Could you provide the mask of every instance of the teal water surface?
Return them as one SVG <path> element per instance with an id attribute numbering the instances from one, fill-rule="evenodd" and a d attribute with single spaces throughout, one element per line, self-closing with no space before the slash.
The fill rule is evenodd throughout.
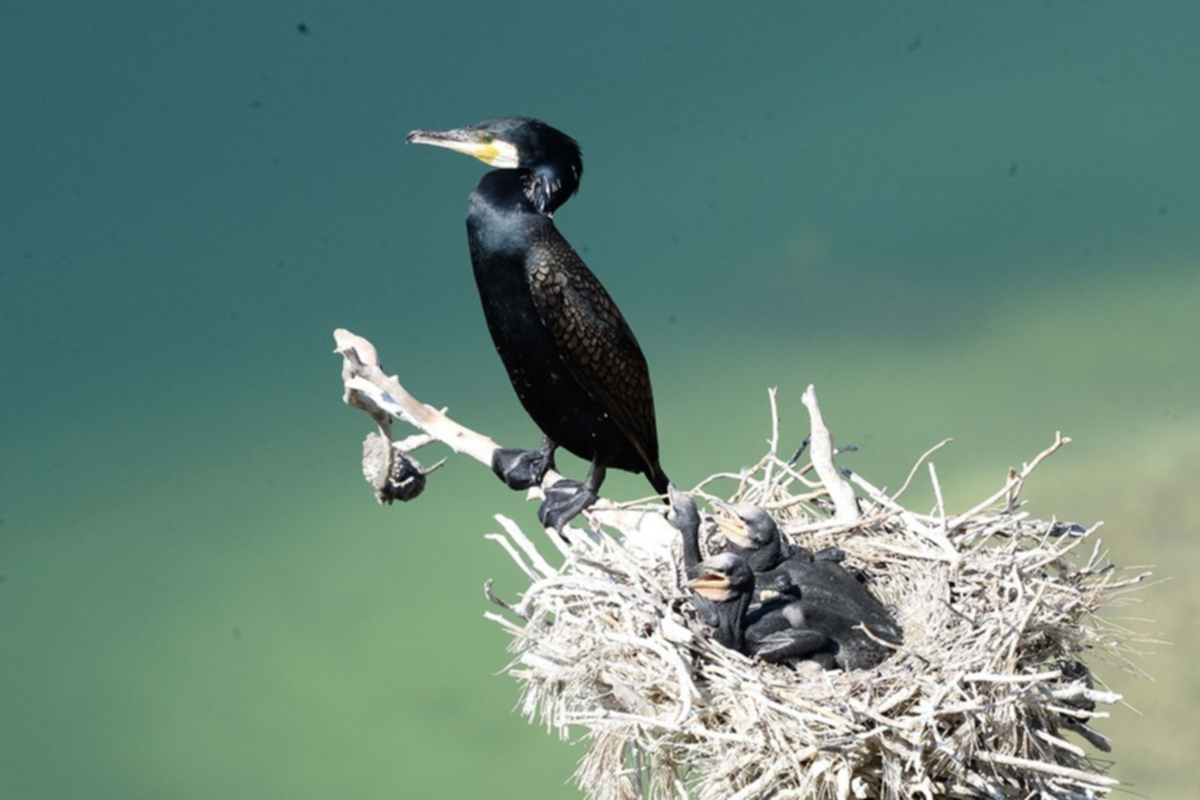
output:
<path id="1" fill-rule="evenodd" d="M 0 798 L 186 798 L 579 797 L 568 780 L 581 751 L 520 720 L 502 632 L 484 620 L 483 581 L 514 597 L 522 577 L 485 535 L 502 512 L 532 527 L 534 510 L 466 459 L 453 459 L 416 504 L 379 509 L 358 474 L 365 418 L 344 408 L 331 331 L 342 325 L 371 338 L 413 392 L 509 445 L 537 442 L 486 339 L 461 226 L 465 198 L 484 168 L 470 159 L 403 145 L 404 133 L 506 114 L 538 115 L 581 140 L 587 166 L 581 193 L 555 218 L 623 307 L 652 363 L 665 468 L 681 485 L 758 460 L 769 432 L 765 389 L 779 385 L 788 441 L 804 435 L 800 390 L 815 381 L 834 432 L 862 448 L 849 464 L 880 485 L 897 486 L 926 447 L 953 435 L 937 464 L 951 507 L 967 509 L 1064 430 L 1077 442 L 1048 463 L 1026 492 L 1038 513 L 1107 524 L 1103 537 L 1119 563 L 1155 564 L 1172 581 L 1143 591 L 1134 626 L 1173 642 L 1137 662 L 1155 681 L 1097 668 L 1130 703 L 1099 727 L 1114 739 L 1115 774 L 1149 797 L 1192 797 L 1198 732 L 1184 722 L 1200 704 L 1191 636 L 1200 595 L 1187 577 L 1200 563 L 1194 478 L 1200 471 L 1200 194 L 1197 5 L 1181 2 L 610 4 L 361 3 L 43 4 L 8 10 L 0 46 L 0 530 Z M 645 493 L 641 480 L 615 474 L 605 488 L 620 499 Z"/>

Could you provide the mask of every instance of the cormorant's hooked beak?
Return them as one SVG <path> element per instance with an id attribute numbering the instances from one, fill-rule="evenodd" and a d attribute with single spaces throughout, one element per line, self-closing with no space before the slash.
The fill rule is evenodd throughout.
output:
<path id="1" fill-rule="evenodd" d="M 734 595 L 730 578 L 722 572 L 713 569 L 705 562 L 699 566 L 703 571 L 700 576 L 688 582 L 687 586 L 709 600 L 716 602 L 723 602 L 729 600 Z"/>
<path id="2" fill-rule="evenodd" d="M 472 156 L 491 166 L 499 168 L 517 168 L 520 164 L 517 148 L 509 142 L 503 141 L 487 131 L 468 128 L 460 128 L 441 132 L 416 130 L 408 134 L 406 141 L 411 144 L 425 144 L 452 150 Z"/>
<path id="3" fill-rule="evenodd" d="M 760 546 L 752 537 L 746 524 L 740 517 L 715 516 L 714 521 L 725 539 L 743 548 L 753 549 Z"/>
<path id="4" fill-rule="evenodd" d="M 718 528 L 727 540 L 742 548 L 755 549 L 763 547 L 776 535 L 777 527 L 772 519 L 761 509 L 751 505 L 742 503 L 732 504 L 721 503 L 719 507 L 729 515 L 714 518 Z"/>

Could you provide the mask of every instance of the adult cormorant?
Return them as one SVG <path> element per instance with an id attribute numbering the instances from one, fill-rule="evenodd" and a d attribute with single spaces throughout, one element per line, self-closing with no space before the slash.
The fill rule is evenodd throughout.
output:
<path id="1" fill-rule="evenodd" d="M 467 226 L 471 258 L 488 328 L 521 403 L 545 436 L 538 451 L 502 449 L 495 452 L 491 469 L 512 489 L 525 489 L 540 483 L 559 446 L 592 463 L 585 483 L 562 480 L 550 488 L 538 515 L 543 523 L 556 529 L 595 501 L 608 467 L 644 474 L 658 493 L 665 493 L 669 482 L 659 462 L 654 405 L 648 368 L 635 336 L 606 290 L 555 226 L 552 216 L 577 191 L 583 171 L 580 148 L 573 139 L 543 122 L 525 117 L 504 117 L 446 131 L 412 131 L 406 141 L 446 148 L 476 157 L 496 169 L 483 176 L 468 200 Z"/>

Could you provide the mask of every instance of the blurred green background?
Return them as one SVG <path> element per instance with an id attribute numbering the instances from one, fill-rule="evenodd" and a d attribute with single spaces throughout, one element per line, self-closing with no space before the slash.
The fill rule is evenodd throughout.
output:
<path id="1" fill-rule="evenodd" d="M 765 388 L 779 385 L 789 444 L 807 428 L 798 393 L 814 381 L 836 436 L 863 449 L 843 461 L 878 484 L 897 487 L 920 452 L 948 435 L 957 441 L 935 459 L 952 509 L 967 509 L 1062 430 L 1077 441 L 1041 468 L 1025 493 L 1037 513 L 1106 524 L 1104 538 L 1118 563 L 1155 564 L 1165 581 L 1138 594 L 1143 605 L 1113 612 L 1154 620 L 1131 625 L 1170 640 L 1139 662 L 1154 681 L 1095 666 L 1130 703 L 1100 727 L 1115 740 L 1115 773 L 1147 797 L 1195 797 L 1198 689 L 1194 674 L 1200 419 L 1200 93 L 1195 2 L 875 3 L 804 2 L 615 4 L 214 2 L 164 5 L 143 0 L 102 4 L 26 3 L 7 8 L 0 35 L 0 720 L 0 798 L 202 798 L 579 797 L 567 780 L 581 751 L 520 720 L 502 633 L 482 619 L 484 579 L 514 598 L 523 581 L 499 548 L 483 539 L 502 512 L 533 528 L 535 511 L 474 463 L 453 459 L 414 505 L 378 508 L 358 473 L 366 417 L 343 407 L 331 331 L 341 325 L 371 338 L 413 392 L 508 445 L 537 443 L 488 341 L 470 273 L 461 216 L 482 164 L 403 143 L 403 133 L 514 113 L 540 116 L 581 140 L 588 168 L 581 194 L 556 217 L 633 323 L 653 368 L 665 468 L 682 485 L 757 460 L 769 431 Z M 614 474 L 605 488 L 618 499 L 643 495 L 642 480 Z"/>

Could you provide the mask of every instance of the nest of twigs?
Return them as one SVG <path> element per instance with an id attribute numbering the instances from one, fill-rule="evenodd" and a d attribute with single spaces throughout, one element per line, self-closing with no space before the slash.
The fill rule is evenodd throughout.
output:
<path id="1" fill-rule="evenodd" d="M 629 506 L 625 515 L 597 515 L 599 530 L 548 536 L 563 560 L 553 567 L 512 521 L 501 518 L 506 534 L 496 536 L 532 581 L 516 604 L 490 597 L 507 611 L 488 615 L 511 633 L 515 659 L 507 670 L 523 687 L 522 713 L 567 737 L 582 735 L 588 747 L 576 777 L 584 790 L 596 800 L 697 797 L 703 800 L 749 800 L 753 798 L 1098 798 L 1118 784 L 1091 753 L 1108 750 L 1107 740 L 1092 727 L 1119 695 L 1096 688 L 1086 663 L 1102 658 L 1124 664 L 1132 634 L 1096 615 L 1142 578 L 1108 563 L 1092 528 L 1028 517 L 1017 497 L 1031 470 L 1068 440 L 1060 438 L 1021 471 L 1013 471 L 999 492 L 965 513 L 951 515 L 942 506 L 936 471 L 928 467 L 939 504 L 930 514 L 911 511 L 900 503 L 905 487 L 889 495 L 858 476 L 821 470 L 821 452 L 811 456 L 818 462 L 790 465 L 773 450 L 750 470 L 706 479 L 692 493 L 702 501 L 723 484 L 729 487 L 723 500 L 753 503 L 770 511 L 792 542 L 815 550 L 836 544 L 904 627 L 904 645 L 875 669 L 845 672 L 759 662 L 716 644 L 696 618 L 683 575 L 680 540 L 658 503 Z"/>

